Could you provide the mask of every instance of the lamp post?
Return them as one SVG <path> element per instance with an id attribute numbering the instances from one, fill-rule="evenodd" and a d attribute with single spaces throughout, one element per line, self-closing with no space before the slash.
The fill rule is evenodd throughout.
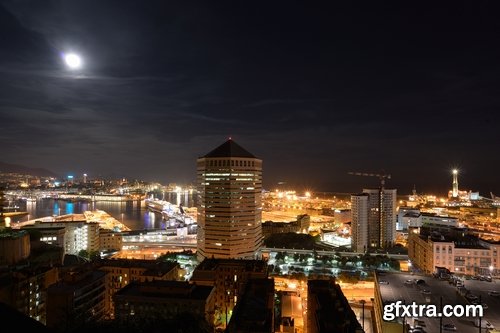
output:
<path id="1" fill-rule="evenodd" d="M 365 331 L 364 326 L 365 310 L 365 304 L 366 302 L 363 298 L 362 300 L 360 300 L 361 305 L 362 303 L 362 327 L 363 331 Z"/>

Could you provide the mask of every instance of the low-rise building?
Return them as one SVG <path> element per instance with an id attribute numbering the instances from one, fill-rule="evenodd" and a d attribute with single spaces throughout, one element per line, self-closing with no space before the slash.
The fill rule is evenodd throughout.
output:
<path id="1" fill-rule="evenodd" d="M 358 322 L 356 315 L 350 306 L 339 285 L 335 283 L 335 278 L 327 280 L 308 280 L 307 313 L 307 333 L 314 333 L 338 332 L 355 333 L 363 333 L 362 325 Z"/>
<path id="2" fill-rule="evenodd" d="M 27 225 L 22 228 L 24 230 L 39 230 L 42 234 L 40 240 L 50 244 L 62 244 L 65 254 L 77 254 L 81 251 L 84 250 L 88 252 L 98 252 L 100 248 L 99 239 L 99 234 L 100 226 L 98 222 L 88 222 L 84 220 L 69 220 L 48 222 L 46 221 L 37 221 L 32 225 Z M 64 230 L 64 238 L 61 242 L 61 236 L 63 233 L 60 229 Z"/>
<path id="3" fill-rule="evenodd" d="M 231 317 L 234 307 L 243 293 L 248 280 L 254 278 L 268 278 L 268 266 L 266 261 L 262 260 L 240 259 L 205 259 L 194 270 L 190 281 L 199 285 L 215 286 L 215 326 L 220 326 L 225 327 L 228 323 Z"/>
<path id="4" fill-rule="evenodd" d="M 160 281 L 132 282 L 114 294 L 115 312 L 115 318 L 120 321 L 146 319 L 154 320 L 157 319 L 172 319 L 180 314 L 187 313 L 204 318 L 210 325 L 213 321 L 214 309 L 214 287 L 199 285 L 185 281 Z"/>
<path id="5" fill-rule="evenodd" d="M 274 279 L 261 278 L 263 279 L 250 279 L 247 283 L 243 293 L 235 307 L 226 331 L 228 333 L 274 333 Z"/>
<path id="6" fill-rule="evenodd" d="M 49 286 L 47 290 L 47 315 L 46 326 L 57 331 L 70 331 L 87 322 L 104 320 L 106 312 L 106 272 L 94 270 L 89 266 L 79 266 L 74 269 L 70 270 L 64 274 L 62 280 Z"/>
<path id="7" fill-rule="evenodd" d="M 408 255 L 413 264 L 424 272 L 429 273 L 436 273 L 436 267 L 443 267 L 454 273 L 470 275 L 493 275 L 498 272 L 500 260 L 498 248 L 500 248 L 499 244 L 482 240 L 475 236 L 464 233 L 448 233 L 444 234 L 435 231 L 431 233 L 423 232 L 425 228 L 419 233 L 417 228 L 409 233 L 408 246 Z"/>
<path id="8" fill-rule="evenodd" d="M 0 229 L 0 265 L 13 265 L 19 262 L 28 258 L 30 254 L 31 245 L 30 240 L 29 234 L 25 231 L 13 230 L 9 228 Z"/>
<path id="9" fill-rule="evenodd" d="M 113 297 L 115 293 L 130 283 L 136 281 L 138 282 L 178 280 L 179 276 L 180 267 L 177 262 L 165 261 L 160 261 L 133 259 L 103 259 L 98 261 L 97 265 L 100 270 L 107 273 L 106 280 L 106 307 L 107 311 L 106 316 L 112 318 L 114 314 L 114 308 Z"/>
<path id="10" fill-rule="evenodd" d="M 118 250 L 118 251 L 122 249 L 123 239 L 123 233 L 107 229 L 99 229 L 99 250 L 104 252 L 109 251 L 114 251 Z"/>
<path id="11" fill-rule="evenodd" d="M 0 302 L 9 306 L 21 313 L 38 321 L 43 324 L 46 324 L 46 292 L 48 287 L 58 281 L 58 269 L 55 267 L 28 267 L 17 269 L 0 274 Z"/>
<path id="12" fill-rule="evenodd" d="M 262 232 L 264 239 L 272 234 L 281 233 L 287 233 L 292 232 L 301 233 L 305 233 L 309 230 L 310 224 L 310 216 L 306 214 L 302 214 L 297 216 L 297 220 L 288 222 L 279 222 L 267 221 L 262 223 Z"/>

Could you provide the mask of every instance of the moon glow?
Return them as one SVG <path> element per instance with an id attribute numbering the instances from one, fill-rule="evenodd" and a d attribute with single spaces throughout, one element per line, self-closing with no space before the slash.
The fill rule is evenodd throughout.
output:
<path id="1" fill-rule="evenodd" d="M 64 55 L 64 60 L 67 66 L 71 69 L 77 69 L 81 67 L 82 65 L 82 60 L 80 56 L 76 54 L 72 53 L 69 53 Z"/>

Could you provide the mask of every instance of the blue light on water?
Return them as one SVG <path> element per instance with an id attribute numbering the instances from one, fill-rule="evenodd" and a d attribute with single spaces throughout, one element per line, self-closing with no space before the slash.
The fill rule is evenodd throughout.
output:
<path id="1" fill-rule="evenodd" d="M 74 203 L 70 202 L 69 202 L 67 203 L 66 204 L 66 214 L 73 214 L 74 212 Z"/>
<path id="2" fill-rule="evenodd" d="M 60 211 L 59 203 L 56 200 L 53 206 L 53 215 L 59 215 Z"/>

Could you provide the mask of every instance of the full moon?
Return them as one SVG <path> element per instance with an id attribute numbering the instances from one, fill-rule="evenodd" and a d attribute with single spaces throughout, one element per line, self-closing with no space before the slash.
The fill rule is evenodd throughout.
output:
<path id="1" fill-rule="evenodd" d="M 82 63 L 81 57 L 78 55 L 73 53 L 69 53 L 64 55 L 64 60 L 67 66 L 71 69 L 77 69 L 81 67 Z"/>

